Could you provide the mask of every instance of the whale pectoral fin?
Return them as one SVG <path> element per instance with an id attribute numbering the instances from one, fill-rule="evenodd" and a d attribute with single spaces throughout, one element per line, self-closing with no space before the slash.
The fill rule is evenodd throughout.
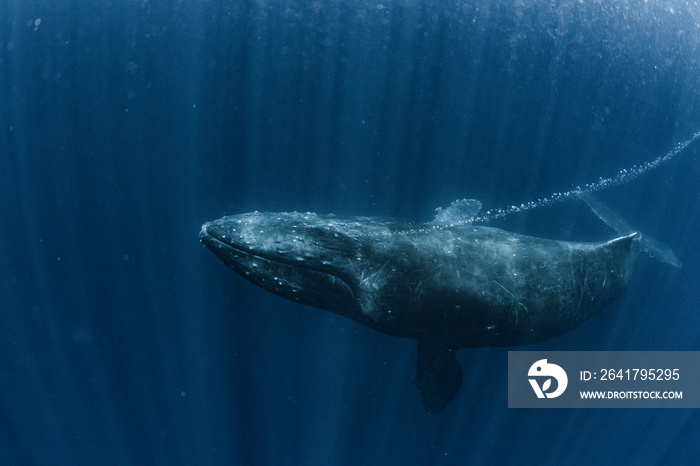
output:
<path id="1" fill-rule="evenodd" d="M 681 263 L 672 250 L 667 245 L 655 240 L 649 236 L 632 227 L 611 209 L 591 194 L 584 194 L 582 193 L 578 195 L 599 218 L 605 224 L 612 230 L 621 236 L 627 236 L 635 232 L 640 233 L 640 251 L 654 259 L 678 268 L 682 267 Z"/>
<path id="2" fill-rule="evenodd" d="M 446 345 L 438 342 L 419 340 L 417 354 L 417 372 L 414 382 L 420 390 L 426 411 L 430 414 L 441 412 L 460 389 L 462 381 L 462 373 L 460 365 L 456 358 L 456 353 L 458 348 Z"/>

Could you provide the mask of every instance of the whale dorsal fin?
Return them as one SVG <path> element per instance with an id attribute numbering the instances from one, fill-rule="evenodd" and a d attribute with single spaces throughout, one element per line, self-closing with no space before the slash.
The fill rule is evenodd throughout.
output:
<path id="1" fill-rule="evenodd" d="M 456 353 L 458 348 L 432 341 L 424 340 L 419 340 L 417 354 L 417 373 L 414 381 L 420 390 L 426 411 L 431 414 L 442 411 L 457 393 L 462 383 L 462 373 L 460 365 L 456 358 Z"/>
<path id="2" fill-rule="evenodd" d="M 437 208 L 435 217 L 431 224 L 438 225 L 450 225 L 467 224 L 471 223 L 478 214 L 482 207 L 482 205 L 480 201 L 472 199 L 459 199 L 452 202 L 450 206 L 446 208 Z"/>

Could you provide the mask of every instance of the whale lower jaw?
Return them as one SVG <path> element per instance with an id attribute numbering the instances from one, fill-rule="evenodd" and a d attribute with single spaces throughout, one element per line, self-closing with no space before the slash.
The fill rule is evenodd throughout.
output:
<path id="1" fill-rule="evenodd" d="M 230 244 L 208 233 L 205 223 L 200 234 L 200 241 L 230 268 L 247 280 L 264 289 L 286 299 L 339 313 L 346 314 L 348 309 L 355 300 L 355 295 L 352 289 L 343 279 L 329 272 L 316 270 L 303 263 L 288 261 L 262 253 L 254 252 L 245 248 Z"/>

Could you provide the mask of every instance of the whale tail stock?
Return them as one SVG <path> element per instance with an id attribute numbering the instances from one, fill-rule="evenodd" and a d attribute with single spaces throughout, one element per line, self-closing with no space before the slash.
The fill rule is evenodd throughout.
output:
<path id="1" fill-rule="evenodd" d="M 578 195 L 580 199 L 584 201 L 596 216 L 612 230 L 621 236 L 640 231 L 630 225 L 616 213 L 591 194 L 582 193 Z M 657 260 L 681 269 L 681 263 L 671 249 L 666 245 L 657 241 L 645 234 L 640 233 L 640 251 Z"/>

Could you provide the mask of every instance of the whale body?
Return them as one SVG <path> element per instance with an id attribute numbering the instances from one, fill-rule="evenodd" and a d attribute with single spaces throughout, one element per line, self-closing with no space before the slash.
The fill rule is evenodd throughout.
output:
<path id="1" fill-rule="evenodd" d="M 266 290 L 287 299 L 333 312 L 390 335 L 418 340 L 417 374 L 415 381 L 421 392 L 426 410 L 430 413 L 441 412 L 459 389 L 463 377 L 455 352 L 462 347 L 511 346 L 543 341 L 566 333 L 595 315 L 622 293 L 629 281 L 639 254 L 640 234 L 635 232 L 604 242 L 589 243 L 558 241 L 513 233 L 495 228 L 464 223 L 454 225 L 409 223 L 392 219 L 327 215 L 293 212 L 272 213 L 254 212 L 226 217 L 202 225 L 200 240 L 229 267 L 246 279 Z"/>

